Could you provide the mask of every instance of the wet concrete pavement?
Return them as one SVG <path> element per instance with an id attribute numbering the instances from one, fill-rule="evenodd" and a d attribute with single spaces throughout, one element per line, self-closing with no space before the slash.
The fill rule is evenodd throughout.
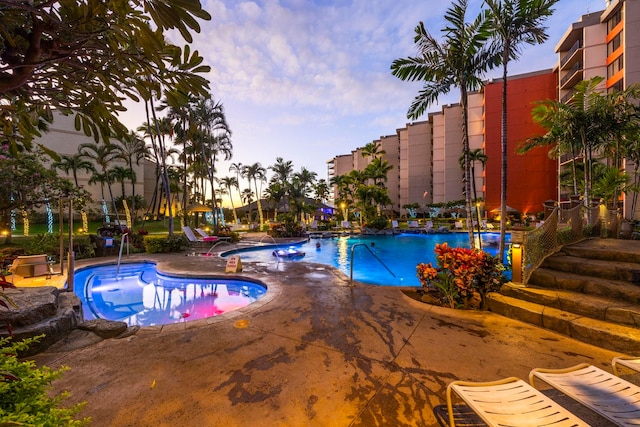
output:
<path id="1" fill-rule="evenodd" d="M 432 408 L 445 404 L 446 385 L 455 379 L 487 381 L 510 376 L 525 378 L 533 367 L 560 368 L 586 362 L 610 371 L 610 362 L 615 353 L 488 312 L 461 311 L 427 305 L 407 297 L 397 288 L 353 284 L 341 273 L 326 266 L 293 262 L 246 264 L 241 275 L 259 280 L 269 287 L 265 297 L 252 305 L 214 318 L 161 327 L 142 328 L 134 335 L 120 339 L 89 341 L 86 332 L 77 331 L 67 340 L 34 357 L 37 362 L 55 368 L 64 365 L 71 367 L 54 385 L 56 390 L 68 390 L 72 395 L 68 402 L 88 402 L 81 415 L 91 417 L 95 426 L 437 426 Z M 165 255 L 150 257 L 131 257 L 157 260 L 159 270 L 177 274 L 224 275 L 224 261 L 218 258 Z M 593 425 L 609 425 L 576 405 L 569 407 Z"/>

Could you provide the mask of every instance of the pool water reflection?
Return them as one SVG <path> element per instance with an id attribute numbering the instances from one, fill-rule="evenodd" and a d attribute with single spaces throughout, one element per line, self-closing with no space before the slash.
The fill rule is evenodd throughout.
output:
<path id="1" fill-rule="evenodd" d="M 254 282 L 235 279 L 210 279 L 175 277 L 159 274 L 154 263 L 121 264 L 118 276 L 115 265 L 98 266 L 76 270 L 74 278 L 76 285 L 75 292 L 82 302 L 85 321 L 98 318 L 125 322 L 130 326 L 152 326 L 192 321 L 216 316 L 248 305 L 258 299 L 266 293 L 266 287 Z"/>
<path id="2" fill-rule="evenodd" d="M 239 254 L 243 261 L 268 263 L 297 262 L 311 262 L 329 265 L 339 269 L 349 276 L 351 267 L 351 249 L 355 244 L 354 254 L 353 276 L 355 280 L 371 284 L 393 286 L 421 286 L 416 274 L 416 266 L 420 263 L 436 263 L 434 250 L 436 244 L 446 242 L 453 247 L 469 247 L 468 233 L 444 233 L 442 234 L 403 234 L 392 236 L 351 235 L 325 239 L 312 239 L 305 243 L 293 246 L 306 254 L 303 258 L 274 260 L 272 255 L 273 247 L 262 249 L 251 248 L 227 252 L 223 255 Z M 492 244 L 483 244 L 483 250 L 495 256 L 498 251 L 498 246 L 494 244 L 497 233 L 483 233 L 483 241 Z M 377 257 L 391 270 L 393 276 L 376 258 Z M 364 246 L 365 244 L 376 256 L 371 254 Z"/>

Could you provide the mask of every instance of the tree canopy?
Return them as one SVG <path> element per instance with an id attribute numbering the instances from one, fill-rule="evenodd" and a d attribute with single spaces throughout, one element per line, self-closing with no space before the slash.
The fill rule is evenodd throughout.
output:
<path id="1" fill-rule="evenodd" d="M 126 110 L 122 103 L 128 99 L 136 101 L 164 96 L 173 97 L 185 94 L 205 95 L 208 91 L 208 82 L 201 74 L 210 71 L 197 51 L 192 52 L 187 44 L 182 49 L 166 40 L 163 31 L 176 29 L 188 43 L 192 41 L 190 31 L 200 32 L 199 19 L 210 20 L 210 14 L 201 8 L 200 0 L 113 0 L 106 2 L 99 0 L 68 1 L 36 0 L 25 2 L 0 0 L 0 134 L 13 153 L 31 147 L 33 141 L 52 119 L 52 111 L 56 110 L 66 115 L 75 115 L 75 126 L 89 136 L 106 141 L 113 135 L 122 136 L 128 132 L 116 114 Z"/>

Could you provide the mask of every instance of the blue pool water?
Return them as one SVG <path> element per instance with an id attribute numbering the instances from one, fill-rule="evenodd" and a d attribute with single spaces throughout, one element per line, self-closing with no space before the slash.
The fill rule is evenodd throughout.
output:
<path id="1" fill-rule="evenodd" d="M 297 250 L 304 252 L 304 257 L 276 259 L 273 255 L 273 247 L 261 249 L 244 249 L 227 252 L 223 255 L 239 254 L 242 261 L 269 263 L 288 262 L 311 262 L 334 266 L 350 277 L 351 263 L 351 253 L 353 245 L 362 244 L 355 247 L 354 252 L 355 262 L 353 270 L 353 279 L 359 281 L 371 284 L 393 286 L 421 286 L 416 274 L 416 266 L 420 263 L 436 263 L 434 250 L 436 244 L 446 242 L 453 247 L 469 247 L 468 233 L 447 233 L 445 234 L 403 234 L 392 236 L 363 236 L 355 235 L 324 239 L 313 239 L 303 244 L 292 246 Z M 483 245 L 483 250 L 495 256 L 498 251 L 498 245 Z M 499 238 L 499 233 L 483 233 L 483 240 L 495 242 L 496 234 Z M 371 254 L 367 247 L 387 266 L 391 273 Z M 315 247 L 320 243 L 320 248 Z"/>
<path id="2" fill-rule="evenodd" d="M 173 277 L 159 274 L 154 263 L 129 263 L 121 265 L 116 277 L 116 265 L 97 266 L 76 270 L 74 277 L 75 292 L 82 302 L 85 321 L 98 318 L 125 322 L 130 326 L 145 326 L 162 325 L 196 320 L 219 315 L 245 306 L 255 301 L 265 294 L 267 288 L 255 282 L 233 279 L 208 279 Z"/>

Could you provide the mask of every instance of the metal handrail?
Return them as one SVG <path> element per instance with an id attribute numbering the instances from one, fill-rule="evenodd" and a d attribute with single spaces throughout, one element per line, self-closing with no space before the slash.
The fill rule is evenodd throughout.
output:
<path id="1" fill-rule="evenodd" d="M 375 259 L 377 259 L 384 268 L 395 278 L 397 277 L 381 259 L 371 250 L 367 244 L 363 243 L 357 243 L 351 246 L 351 254 L 350 277 L 350 285 L 353 281 L 353 274 L 354 260 L 355 262 L 354 255 L 354 251 L 355 247 L 359 246 L 363 246 L 373 255 Z"/>
<path id="2" fill-rule="evenodd" d="M 277 244 L 277 242 L 274 237 L 269 235 L 264 235 L 259 241 L 259 243 L 263 243 L 263 241 L 267 238 L 271 239 L 273 242 L 273 243 Z"/>
<path id="3" fill-rule="evenodd" d="M 211 248 L 206 253 L 208 256 L 212 254 L 214 248 L 218 247 L 221 244 L 225 244 L 229 245 L 234 246 L 234 244 L 226 240 L 222 240 L 215 242 Z"/>
<path id="4" fill-rule="evenodd" d="M 123 248 L 124 245 L 123 245 L 125 237 L 129 235 L 129 234 L 130 233 L 126 232 L 122 234 L 121 239 L 117 264 L 116 275 L 117 276 L 119 275 L 119 271 L 120 267 Z M 128 237 L 126 241 L 127 245 L 127 255 L 129 255 L 129 241 Z"/>

